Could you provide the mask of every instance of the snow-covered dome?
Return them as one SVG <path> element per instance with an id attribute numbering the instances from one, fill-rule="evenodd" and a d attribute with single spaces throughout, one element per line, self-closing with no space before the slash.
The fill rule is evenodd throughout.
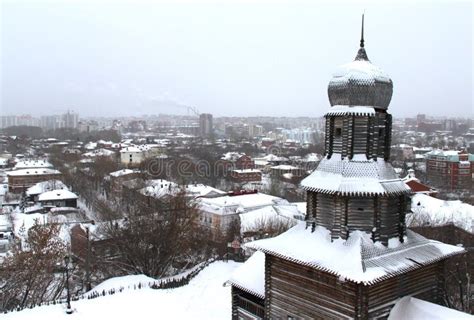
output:
<path id="1" fill-rule="evenodd" d="M 393 87 L 392 79 L 381 69 L 370 62 L 367 56 L 362 39 L 360 48 L 354 61 L 350 63 L 340 66 L 329 83 L 328 88 L 328 93 L 331 106 L 341 105 L 346 106 L 370 106 L 379 109 L 387 109 L 392 97 Z"/>

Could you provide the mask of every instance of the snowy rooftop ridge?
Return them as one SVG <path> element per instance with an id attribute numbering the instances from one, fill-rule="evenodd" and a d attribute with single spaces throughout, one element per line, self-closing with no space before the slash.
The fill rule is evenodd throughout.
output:
<path id="1" fill-rule="evenodd" d="M 336 275 L 341 279 L 364 284 L 372 284 L 419 267 L 420 264 L 426 264 L 435 262 L 465 251 L 462 248 L 427 239 L 409 230 L 407 232 L 407 237 L 405 243 L 397 243 L 396 239 L 390 239 L 388 248 L 379 243 L 372 241 L 369 234 L 359 231 L 353 232 L 347 240 L 339 239 L 331 241 L 329 231 L 323 227 L 317 226 L 314 232 L 305 227 L 305 223 L 300 223 L 288 231 L 274 238 L 255 241 L 245 245 L 245 247 L 262 251 L 267 254 L 272 255 Z M 346 261 L 342 265 L 341 261 Z"/>
<path id="2" fill-rule="evenodd" d="M 373 195 L 396 194 L 408 193 L 410 189 L 396 174 L 390 163 L 382 159 L 372 160 L 368 160 L 365 155 L 356 154 L 352 159 L 341 159 L 341 154 L 333 154 L 331 158 L 324 158 L 320 163 L 318 167 L 311 175 L 307 177 L 301 182 L 301 186 L 304 190 L 332 194 L 339 193 L 343 195 Z"/>

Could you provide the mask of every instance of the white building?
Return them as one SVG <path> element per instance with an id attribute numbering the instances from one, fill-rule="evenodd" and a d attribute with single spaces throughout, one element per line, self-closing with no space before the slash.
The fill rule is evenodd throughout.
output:
<path id="1" fill-rule="evenodd" d="M 146 159 L 154 156 L 158 156 L 161 152 L 161 146 L 157 145 L 149 145 L 145 144 L 143 145 L 132 145 L 125 147 L 120 150 L 120 160 L 122 164 L 127 165 L 137 165 Z"/>
<path id="2" fill-rule="evenodd" d="M 236 195 L 229 195 L 212 198 L 199 198 L 197 203 L 201 214 L 201 223 L 210 229 L 214 236 L 218 235 L 221 232 L 226 233 L 235 221 L 237 223 L 240 214 L 265 207 L 280 204 L 288 204 L 288 201 L 281 198 L 261 193 L 243 193 Z"/>

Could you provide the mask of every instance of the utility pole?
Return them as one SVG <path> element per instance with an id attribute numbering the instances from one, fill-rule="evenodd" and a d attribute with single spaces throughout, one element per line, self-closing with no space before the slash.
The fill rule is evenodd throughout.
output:
<path id="1" fill-rule="evenodd" d="M 87 225 L 86 230 L 87 244 L 86 263 L 86 287 L 87 291 L 90 291 L 91 290 L 90 271 L 90 255 L 91 251 L 90 238 L 89 228 Z"/>
<path id="2" fill-rule="evenodd" d="M 66 281 L 67 299 L 67 306 L 66 313 L 68 314 L 72 314 L 73 312 L 70 301 L 71 301 L 70 297 L 69 282 L 69 266 L 70 258 L 69 256 L 65 256 L 64 259 L 65 265 Z"/>

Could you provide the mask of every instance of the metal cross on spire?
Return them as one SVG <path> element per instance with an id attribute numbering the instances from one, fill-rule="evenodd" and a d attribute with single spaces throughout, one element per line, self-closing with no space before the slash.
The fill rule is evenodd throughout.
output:
<path id="1" fill-rule="evenodd" d="M 358 61 L 369 61 L 367 54 L 364 47 L 364 21 L 365 11 L 362 15 L 361 35 L 360 46 L 360 47 L 356 56 L 355 60 Z"/>

